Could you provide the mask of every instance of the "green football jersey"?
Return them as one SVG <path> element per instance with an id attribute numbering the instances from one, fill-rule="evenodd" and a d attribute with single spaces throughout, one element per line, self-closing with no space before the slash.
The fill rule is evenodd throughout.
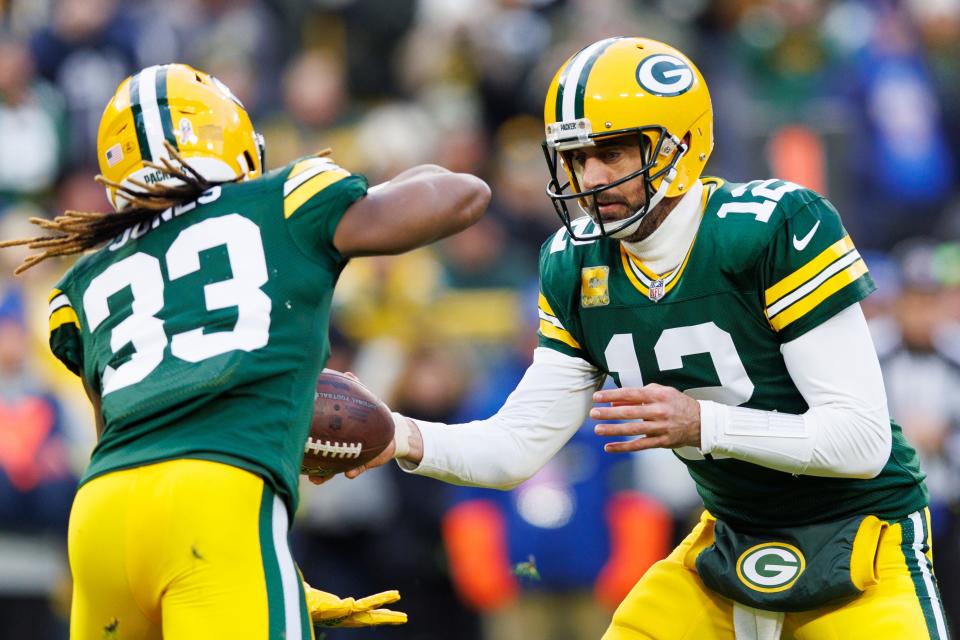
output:
<path id="1" fill-rule="evenodd" d="M 316 379 L 329 354 L 328 325 L 333 288 L 346 261 L 332 244 L 336 227 L 347 208 L 367 192 L 366 178 L 349 174 L 327 158 L 304 159 L 252 181 L 214 187 L 192 202 L 169 209 L 149 222 L 130 228 L 108 245 L 78 261 L 57 284 L 50 301 L 50 342 L 53 353 L 101 395 L 104 428 L 82 482 L 110 471 L 175 458 L 199 458 L 227 463 L 261 475 L 295 509 L 300 465 L 311 419 Z"/>
<path id="2" fill-rule="evenodd" d="M 875 285 L 831 204 L 819 195 L 790 182 L 768 180 L 735 185 L 705 178 L 701 223 L 695 239 L 682 263 L 670 273 L 655 274 L 614 239 L 574 242 L 564 228 L 546 242 L 541 252 L 540 345 L 586 360 L 613 377 L 617 385 L 639 387 L 652 382 L 672 386 L 694 397 L 732 405 L 802 415 L 808 408 L 786 369 L 780 347 L 872 293 Z M 928 497 L 915 453 L 893 421 L 893 448 L 882 473 L 871 479 L 838 479 L 789 474 L 735 459 L 703 455 L 693 446 L 675 450 L 692 475 L 706 507 L 716 516 L 741 526 L 786 526 L 823 521 L 865 512 L 893 518 L 925 506 Z M 594 226 L 586 216 L 575 221 L 581 234 Z"/>

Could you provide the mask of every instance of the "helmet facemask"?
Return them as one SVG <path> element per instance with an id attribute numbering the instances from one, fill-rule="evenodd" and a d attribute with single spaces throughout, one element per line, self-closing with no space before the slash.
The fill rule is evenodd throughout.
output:
<path id="1" fill-rule="evenodd" d="M 542 146 L 551 177 L 546 190 L 557 213 L 571 237 L 574 241 L 587 241 L 602 237 L 622 239 L 634 234 L 646 214 L 659 204 L 667 192 L 676 174 L 675 167 L 687 150 L 687 145 L 663 127 L 649 126 L 595 134 L 590 133 L 589 121 L 578 121 L 575 127 L 566 126 L 567 130 L 574 128 L 581 133 L 575 137 L 562 137 L 551 134 L 560 129 L 548 130 L 548 135 Z M 640 150 L 643 164 L 640 168 L 607 184 L 590 189 L 582 189 L 568 156 L 571 151 L 595 145 L 599 142 L 618 137 L 635 138 Z M 645 204 L 622 220 L 604 222 L 599 214 L 598 197 L 601 193 L 640 177 L 644 178 Z M 585 232 L 585 226 L 574 225 L 568 202 L 576 199 L 579 209 L 594 222 L 595 231 Z M 657 168 L 663 157 L 672 155 L 667 163 Z M 560 169 L 566 174 L 566 180 L 561 183 Z"/>
<path id="2" fill-rule="evenodd" d="M 622 239 L 634 236 L 644 216 L 664 199 L 683 196 L 699 180 L 713 147 L 713 117 L 709 91 L 699 71 L 683 53 L 667 44 L 650 39 L 633 37 L 613 37 L 594 42 L 571 56 L 555 73 L 544 100 L 545 139 L 543 148 L 550 174 L 547 193 L 564 225 L 575 240 L 590 240 L 599 237 Z M 563 158 L 567 151 L 597 145 L 612 136 L 627 136 L 640 142 L 641 155 L 630 159 L 641 167 L 619 165 L 610 182 L 588 190 L 583 188 Z M 646 196 L 642 204 L 622 220 L 600 220 L 598 204 L 604 200 L 603 192 L 643 177 L 643 191 L 636 185 L 629 185 L 630 199 L 637 200 Z M 589 216 L 572 219 L 569 200 L 575 200 Z M 561 170 L 568 175 L 562 180 Z"/>

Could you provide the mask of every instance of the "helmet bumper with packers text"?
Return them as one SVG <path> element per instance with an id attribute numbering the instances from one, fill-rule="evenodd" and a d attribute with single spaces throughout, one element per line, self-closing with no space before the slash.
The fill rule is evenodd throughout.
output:
<path id="1" fill-rule="evenodd" d="M 148 67 L 123 81 L 105 108 L 98 131 L 98 159 L 101 173 L 107 180 L 137 190 L 130 178 L 149 184 L 180 185 L 180 180 L 146 165 L 147 161 L 162 165 L 160 158 L 170 158 L 163 141 L 171 142 L 185 161 L 209 182 L 255 179 L 263 173 L 263 137 L 256 133 L 244 107 L 225 85 L 211 76 L 183 63 Z M 124 209 L 130 202 L 112 187 L 107 187 L 107 197 L 117 211 Z"/>
<path id="2" fill-rule="evenodd" d="M 546 137 L 543 147 L 551 177 L 547 191 L 561 220 L 575 239 L 587 239 L 603 236 L 623 238 L 634 234 L 643 216 L 664 198 L 682 196 L 700 176 L 713 148 L 713 115 L 709 91 L 698 69 L 684 54 L 669 45 L 650 39 L 621 37 L 601 40 L 585 48 L 566 61 L 554 76 L 547 93 L 544 110 Z M 577 176 L 571 169 L 568 152 L 580 148 L 593 146 L 600 140 L 619 136 L 634 136 L 642 149 L 643 165 L 636 171 L 593 189 L 582 189 Z M 596 199 L 599 194 L 642 175 L 647 199 L 642 207 L 622 220 L 604 223 L 598 219 Z M 569 203 L 576 201 L 581 213 L 587 212 L 596 221 L 595 230 L 586 233 L 588 226 L 572 225 Z"/>

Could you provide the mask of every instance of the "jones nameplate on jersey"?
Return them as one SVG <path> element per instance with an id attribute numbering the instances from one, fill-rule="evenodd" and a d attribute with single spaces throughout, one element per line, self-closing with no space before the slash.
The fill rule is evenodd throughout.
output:
<path id="1" fill-rule="evenodd" d="M 581 303 L 582 307 L 592 307 L 608 305 L 610 301 L 608 289 L 609 266 L 583 267 L 581 274 Z"/>

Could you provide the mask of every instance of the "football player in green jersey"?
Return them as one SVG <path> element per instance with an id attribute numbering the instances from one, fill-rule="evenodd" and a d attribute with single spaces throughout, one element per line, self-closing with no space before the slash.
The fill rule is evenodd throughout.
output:
<path id="1" fill-rule="evenodd" d="M 314 622 L 350 626 L 404 623 L 406 615 L 380 608 L 400 597 L 390 591 L 354 601 L 315 590 L 302 584 L 287 544 L 289 521 L 296 509 L 299 471 L 311 417 L 316 379 L 329 354 L 327 330 L 333 289 L 346 262 L 353 256 L 399 253 L 455 233 L 479 219 L 490 197 L 483 180 L 430 165 L 418 166 L 373 189 L 322 153 L 263 174 L 262 143 L 242 105 L 220 81 L 183 64 L 148 67 L 123 82 L 105 109 L 99 129 L 98 160 L 113 213 L 68 212 L 52 221 L 34 220 L 53 236 L 3 243 L 40 249 L 19 271 L 51 256 L 76 254 L 92 248 L 64 275 L 50 297 L 50 343 L 55 355 L 82 379 L 97 413 L 98 441 L 72 508 L 68 552 L 74 581 L 70 636 L 76 640 L 110 638 L 312 638 Z"/>
<path id="2" fill-rule="evenodd" d="M 539 344 L 526 375 L 498 413 L 489 419 L 453 427 L 398 417 L 395 448 L 368 466 L 394 455 L 406 470 L 460 484 L 512 488 L 536 472 L 573 434 L 588 415 L 602 422 L 597 434 L 633 438 L 604 445 L 609 453 L 668 447 L 686 464 L 707 509 L 698 525 L 671 555 L 651 568 L 616 610 L 606 640 L 775 638 L 816 639 L 946 638 L 948 634 L 933 573 L 927 493 L 915 453 L 889 415 L 878 361 L 858 302 L 874 289 L 872 278 L 828 200 L 796 184 L 774 178 L 734 184 L 701 175 L 713 147 L 712 108 L 707 86 L 692 61 L 671 46 L 641 38 L 609 38 L 590 45 L 564 62 L 546 94 L 544 151 L 552 178 L 547 188 L 564 226 L 542 246 Z M 619 389 L 598 390 L 608 375 Z"/>

